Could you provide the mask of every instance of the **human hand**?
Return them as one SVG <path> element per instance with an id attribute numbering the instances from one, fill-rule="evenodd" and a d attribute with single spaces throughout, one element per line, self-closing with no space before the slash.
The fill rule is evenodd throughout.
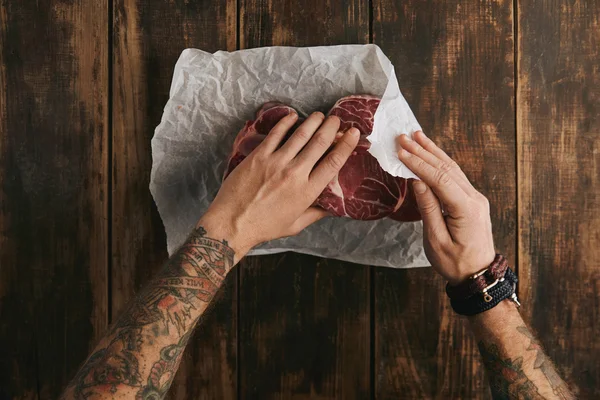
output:
<path id="1" fill-rule="evenodd" d="M 215 199 L 198 224 L 211 231 L 217 230 L 235 251 L 238 259 L 254 246 L 265 241 L 297 234 L 309 225 L 329 214 L 324 210 L 311 206 L 319 195 L 338 172 L 352 153 L 359 139 L 359 131 L 354 128 L 348 130 L 329 153 L 323 158 L 336 137 L 341 121 L 336 117 L 327 117 L 318 112 L 310 115 L 281 147 L 278 147 L 299 116 L 293 113 L 281 119 L 258 147 L 233 170 L 224 181 Z"/>
<path id="2" fill-rule="evenodd" d="M 494 259 L 495 255 L 488 199 L 473 187 L 461 169 L 453 160 L 422 132 L 415 132 L 415 141 L 404 135 L 400 136 L 398 142 L 401 147 L 398 153 L 399 159 L 423 181 L 414 181 L 413 186 L 417 202 L 422 216 L 424 229 L 424 246 L 427 257 L 434 269 L 453 285 L 460 283 L 471 275 L 487 267 Z M 442 203 L 445 214 L 442 213 Z"/>

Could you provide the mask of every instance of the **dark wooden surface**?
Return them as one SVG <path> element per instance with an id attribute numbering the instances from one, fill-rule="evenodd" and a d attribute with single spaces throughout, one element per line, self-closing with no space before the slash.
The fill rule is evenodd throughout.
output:
<path id="1" fill-rule="evenodd" d="M 581 399 L 600 399 L 600 229 L 600 66 L 600 3 L 596 1 L 529 1 L 520 3 L 518 10 L 518 62 L 517 121 L 519 173 L 519 259 L 522 297 L 528 306 L 524 311 L 550 356 L 578 388 Z"/>
<path id="2" fill-rule="evenodd" d="M 167 99 L 173 66 L 183 48 L 195 47 L 210 51 L 274 45 L 317 45 L 376 42 L 395 64 L 401 88 L 424 128 L 459 161 L 474 182 L 491 200 L 497 246 L 518 266 L 525 315 L 554 359 L 583 398 L 599 398 L 600 242 L 599 198 L 600 96 L 600 7 L 593 1 L 539 0 L 535 1 L 305 0 L 295 2 L 268 0 L 185 1 L 181 0 L 26 1 L 2 0 L 0 10 L 0 399 L 54 399 L 109 323 L 166 258 L 164 230 L 148 190 L 151 162 L 150 141 Z M 174 398 L 407 398 L 490 398 L 476 348 L 463 321 L 453 315 L 443 294 L 443 282 L 428 269 L 406 271 L 378 269 L 291 253 L 246 259 L 228 279 L 190 345 L 170 395 Z"/>
<path id="3" fill-rule="evenodd" d="M 75 2 L 39 1 L 0 1 L 0 371 L 0 398 L 54 399 L 108 326 L 108 236 L 110 219 L 108 213 L 108 90 L 108 2 L 104 0 L 88 0 Z"/>
<path id="4" fill-rule="evenodd" d="M 241 399 L 290 398 L 324 398 L 365 399 L 370 395 L 370 276 L 369 267 L 295 254 L 253 257 L 241 265 L 240 290 L 240 336 L 239 381 Z M 305 46 L 350 43 L 369 43 L 369 5 L 367 0 L 308 0 L 302 5 L 276 0 L 240 0 L 240 48 L 248 48 L 272 45 Z"/>
<path id="5" fill-rule="evenodd" d="M 496 245 L 510 260 L 514 260 L 516 249 L 516 196 L 514 86 L 512 3 L 508 0 L 489 2 L 468 1 L 374 0 L 373 39 L 391 59 L 396 67 L 401 90 L 427 133 L 461 165 L 472 182 L 491 200 Z M 378 398 L 394 398 L 400 393 L 407 398 L 476 398 L 489 396 L 478 351 L 465 320 L 454 314 L 445 295 L 443 279 L 428 269 L 406 270 L 377 269 L 375 276 L 375 389 Z"/>
<path id="6" fill-rule="evenodd" d="M 191 2 L 181 1 L 114 0 L 113 43 L 114 48 L 112 106 L 113 125 L 112 146 L 112 257 L 111 271 L 112 283 L 112 315 L 113 319 L 135 293 L 164 262 L 167 258 L 164 229 L 148 188 L 152 163 L 150 142 L 167 100 L 174 66 L 182 50 L 188 47 L 196 47 L 211 51 L 236 49 L 236 9 L 235 0 L 217 2 L 208 0 Z M 235 397 L 237 390 L 237 278 L 231 273 L 210 312 L 206 315 L 189 346 L 173 385 L 170 397 L 182 399 L 221 399 Z"/>

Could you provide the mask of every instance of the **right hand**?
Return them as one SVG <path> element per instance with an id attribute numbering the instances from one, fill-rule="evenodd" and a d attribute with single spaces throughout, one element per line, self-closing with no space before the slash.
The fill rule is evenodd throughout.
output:
<path id="1" fill-rule="evenodd" d="M 495 257 L 495 252 L 488 200 L 474 188 L 458 165 L 453 160 L 422 132 L 418 130 L 413 141 L 407 135 L 401 135 L 398 141 L 401 148 L 397 155 L 402 162 L 422 180 L 413 182 L 413 188 L 423 221 L 424 231 L 424 246 L 427 257 L 434 269 L 454 286 L 490 265 Z M 442 204 L 446 214 L 442 214 Z"/>
<path id="2" fill-rule="evenodd" d="M 214 235 L 219 235 L 227 239 L 230 247 L 235 251 L 237 259 L 241 258 L 250 248 L 264 241 L 297 234 L 304 228 L 329 214 L 326 210 L 311 206 L 320 194 L 339 171 L 353 151 L 359 139 L 359 130 L 351 127 L 345 134 L 339 133 L 340 121 L 338 117 L 332 116 L 326 118 L 321 112 L 312 114 L 301 124 L 284 144 L 279 146 L 298 118 L 297 114 L 291 114 L 281 119 L 270 132 L 262 143 L 227 176 L 210 208 L 198 223 Z M 342 136 L 331 150 L 330 146 L 338 136 Z"/>

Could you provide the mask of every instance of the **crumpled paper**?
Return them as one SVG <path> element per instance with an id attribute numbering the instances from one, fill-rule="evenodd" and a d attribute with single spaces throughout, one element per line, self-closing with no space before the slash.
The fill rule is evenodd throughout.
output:
<path id="1" fill-rule="evenodd" d="M 400 133 L 412 133 L 421 128 L 400 92 L 393 66 L 377 45 L 344 45 L 311 48 L 274 47 L 243 50 L 230 53 L 220 51 L 213 54 L 194 49 L 184 50 L 176 64 L 168 101 L 161 121 L 152 140 L 153 163 L 150 187 L 166 230 L 169 255 L 181 246 L 218 191 L 234 139 L 247 120 L 252 119 L 256 110 L 267 101 L 279 101 L 294 107 L 303 117 L 316 110 L 326 112 L 341 97 L 352 94 L 370 94 L 383 97 L 376 114 L 373 134 L 368 137 L 372 144 L 371 151 L 385 170 L 397 176 L 415 177 L 396 157 L 394 139 Z M 422 222 L 401 223 L 388 219 L 373 221 L 357 221 L 346 218 L 329 217 L 314 224 L 297 236 L 270 241 L 253 249 L 249 254 L 258 255 L 292 251 L 364 264 L 401 268 L 428 266 L 422 246 Z"/>

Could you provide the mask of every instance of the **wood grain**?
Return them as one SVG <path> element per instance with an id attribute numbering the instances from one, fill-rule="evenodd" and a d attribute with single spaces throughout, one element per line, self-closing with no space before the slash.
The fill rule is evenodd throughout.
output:
<path id="1" fill-rule="evenodd" d="M 240 40 L 241 48 L 248 48 L 264 46 L 293 46 L 297 47 L 354 43 L 368 43 L 369 37 L 369 0 L 309 0 L 293 1 L 261 0 L 239 0 L 240 10 Z"/>
<path id="2" fill-rule="evenodd" d="M 150 144 L 154 129 L 160 121 L 163 108 L 166 103 L 174 66 L 180 54 L 185 48 L 194 47 L 209 51 L 236 49 L 236 1 L 232 0 L 222 2 L 202 1 L 170 1 L 114 0 L 113 140 L 112 147 L 113 185 L 112 190 L 112 295 L 113 317 L 117 315 L 127 302 L 167 258 L 164 230 L 148 188 L 152 162 Z M 214 311 L 204 320 L 196 335 L 191 341 L 171 392 L 173 398 L 206 398 L 223 399 L 232 398 L 236 392 L 236 276 L 232 274 L 221 292 Z"/>
<path id="3" fill-rule="evenodd" d="M 293 253 L 279 255 L 249 257 L 242 268 L 240 290 L 240 373 L 241 399 L 261 398 L 360 399 L 368 398 L 370 391 L 369 368 L 370 359 L 369 308 L 369 277 L 367 268 L 358 265 Z"/>
<path id="4" fill-rule="evenodd" d="M 512 9 L 511 1 L 358 0 L 322 1 L 227 0 L 223 2 L 171 0 L 29 1 L 7 0 L 0 2 L 0 316 L 0 398 L 55 399 L 112 319 L 166 259 L 164 231 L 148 189 L 151 161 L 150 140 L 162 114 L 176 58 L 185 47 L 234 50 L 238 39 L 242 48 L 270 45 L 302 46 L 369 41 L 369 6 L 372 2 L 373 38 L 394 62 L 402 90 L 426 131 L 461 164 L 477 187 L 491 199 L 497 248 L 519 263 L 520 289 L 525 315 L 549 353 L 583 399 L 600 397 L 599 343 L 600 255 L 599 187 L 600 7 L 597 2 L 580 0 L 522 0 L 518 2 L 517 87 L 515 81 Z M 169 397 L 219 399 L 244 398 L 490 398 L 476 348 L 463 321 L 454 316 L 443 293 L 443 282 L 428 269 L 405 271 L 379 268 L 374 274 L 366 267 L 294 254 L 249 258 L 226 282 L 187 351 Z M 369 365 L 374 368 L 374 382 L 369 379 Z"/>
<path id="5" fill-rule="evenodd" d="M 290 254 L 250 258 L 242 265 L 240 284 L 240 398 L 300 398 L 322 399 L 327 398 L 360 399 L 369 397 L 370 389 L 369 269 L 365 267 L 290 253 Z M 269 0 L 240 0 L 240 37 L 241 49 L 271 45 L 305 46 L 350 43 L 367 43 L 369 34 L 368 5 L 367 0 L 335 1 L 306 0 L 295 2 L 285 2 Z"/>
<path id="6" fill-rule="evenodd" d="M 497 248 L 514 262 L 516 251 L 516 205 L 514 84 L 512 3 L 507 0 L 488 2 L 397 0 L 373 0 L 374 40 L 391 59 L 395 66 L 401 89 L 426 132 L 461 165 L 475 186 L 490 199 Z M 443 289 L 444 281 L 428 269 L 407 271 L 378 269 L 375 278 L 375 389 L 377 398 L 489 398 L 477 349 L 464 321 L 451 311 Z"/>
<path id="7" fill-rule="evenodd" d="M 573 384 L 581 399 L 600 398 L 600 343 L 598 339 L 600 315 L 600 215 L 600 117 L 600 3 L 587 1 L 538 1 L 520 1 L 518 12 L 519 20 L 518 51 L 518 92 L 517 97 L 519 153 L 519 228 L 520 292 L 525 304 L 524 311 L 550 356 Z"/>
<path id="8" fill-rule="evenodd" d="M 74 2 L 54 1 L 35 2 L 5 1 L 0 2 L 0 313 L 2 320 L 0 327 L 0 398 L 39 399 L 56 398 L 107 326 L 107 234 L 108 226 L 107 209 L 108 153 L 107 149 L 108 85 L 108 4 L 106 0 Z"/>

